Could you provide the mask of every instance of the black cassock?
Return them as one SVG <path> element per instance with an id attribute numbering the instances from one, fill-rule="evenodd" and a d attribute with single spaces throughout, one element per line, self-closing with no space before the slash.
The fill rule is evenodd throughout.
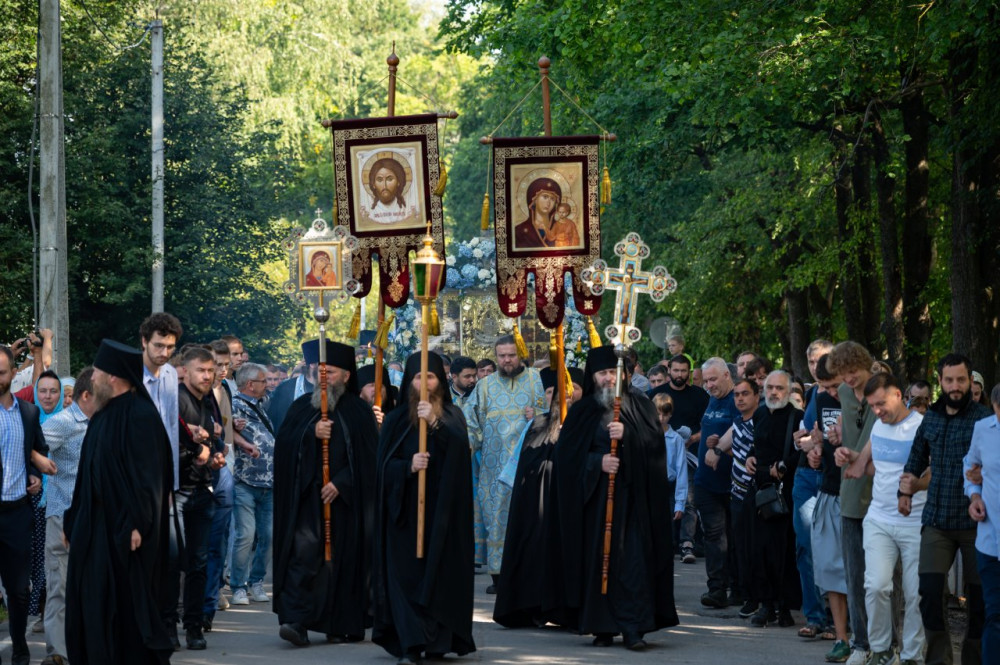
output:
<path id="1" fill-rule="evenodd" d="M 332 421 L 329 448 L 330 481 L 338 488 L 339 495 L 331 504 L 331 562 L 325 562 L 323 509 L 320 494 L 322 484 L 322 449 L 315 436 L 315 425 L 321 414 L 311 403 L 312 393 L 303 395 L 292 404 L 276 437 L 274 463 L 274 582 L 273 609 L 278 615 L 279 623 L 299 623 L 307 629 L 339 637 L 362 637 L 369 620 L 369 588 L 376 446 L 378 433 L 371 407 L 353 393 L 342 394 L 328 417 Z"/>
<path id="2" fill-rule="evenodd" d="M 534 419 L 522 445 L 510 501 L 508 521 L 500 576 L 498 582 L 493 618 L 498 624 L 511 628 L 532 626 L 536 620 L 544 618 L 541 612 L 545 574 L 543 563 L 545 557 L 547 518 L 546 508 L 551 482 L 552 457 L 555 449 L 555 433 L 550 426 L 554 414 L 541 414 Z"/>
<path id="3" fill-rule="evenodd" d="M 673 499 L 668 486 L 665 445 L 654 407 L 643 393 L 632 388 L 620 411 L 625 433 L 617 452 L 621 463 L 616 478 L 608 588 L 607 595 L 601 595 L 601 576 L 608 481 L 609 476 L 601 471 L 602 456 L 610 451 L 610 438 L 606 429 L 612 415 L 591 394 L 572 405 L 556 443 L 553 459 L 553 488 L 546 511 L 551 514 L 546 555 L 545 615 L 553 621 L 572 627 L 584 634 L 631 632 L 640 634 L 679 624 L 673 597 L 673 554 L 671 528 Z"/>
<path id="4" fill-rule="evenodd" d="M 69 661 L 81 665 L 138 665 L 167 663 L 174 650 L 159 612 L 162 581 L 166 573 L 169 537 L 169 508 L 167 496 L 173 486 L 171 451 L 164 426 L 152 401 L 136 392 L 127 392 L 110 400 L 90 421 L 82 447 L 72 505 L 64 515 L 64 531 L 70 543 L 66 590 L 66 636 Z M 134 528 L 141 535 L 141 547 L 131 552 L 131 533 Z"/>
<path id="5" fill-rule="evenodd" d="M 436 428 L 428 431 L 429 466 L 426 473 L 425 534 L 425 559 L 416 559 L 416 539 L 418 475 L 410 472 L 412 457 L 418 451 L 419 429 L 411 424 L 406 401 L 384 420 L 381 433 L 378 462 L 378 493 L 375 562 L 373 580 L 376 608 L 373 641 L 398 658 L 415 650 L 441 654 L 452 652 L 462 655 L 476 650 L 472 636 L 474 543 L 472 510 L 471 459 L 465 420 L 458 408 L 447 402 Z M 405 379 L 402 395 L 407 395 L 408 383 Z"/>

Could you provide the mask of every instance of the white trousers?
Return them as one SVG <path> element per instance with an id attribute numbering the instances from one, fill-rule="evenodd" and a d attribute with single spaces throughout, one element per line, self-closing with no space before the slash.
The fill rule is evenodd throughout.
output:
<path id="1" fill-rule="evenodd" d="M 920 525 L 896 526 L 867 517 L 863 524 L 863 538 L 866 568 L 864 581 L 870 648 L 873 652 L 888 651 L 891 647 L 893 628 L 893 616 L 892 601 L 894 571 L 897 561 L 901 561 L 904 604 L 904 617 L 900 660 L 912 659 L 922 662 L 925 639 L 920 609 L 919 582 L 918 572 L 920 552 Z"/>

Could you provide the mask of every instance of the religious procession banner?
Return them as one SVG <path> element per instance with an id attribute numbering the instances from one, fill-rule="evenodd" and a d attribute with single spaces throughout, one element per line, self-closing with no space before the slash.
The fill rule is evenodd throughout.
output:
<path id="1" fill-rule="evenodd" d="M 579 271 L 600 259 L 599 136 L 574 136 L 570 137 L 539 137 L 493 138 L 493 194 L 495 219 L 497 295 L 502 313 L 509 317 L 522 316 L 527 304 L 527 274 L 532 271 L 535 277 L 535 305 L 540 324 L 553 329 L 562 323 L 565 307 L 564 273 L 571 272 L 575 304 L 580 313 L 589 316 L 597 313 L 601 300 L 579 278 Z"/>
<path id="2" fill-rule="evenodd" d="M 317 210 L 315 218 L 308 229 L 296 226 L 282 244 L 289 255 L 290 278 L 283 284 L 283 290 L 296 304 L 305 305 L 311 302 L 315 305 L 325 302 L 346 302 L 359 287 L 359 283 L 352 275 L 352 253 L 357 249 L 357 240 L 342 227 L 329 225 L 322 217 L 322 210 Z"/>
<path id="3" fill-rule="evenodd" d="M 344 227 L 358 242 L 353 254 L 353 274 L 360 284 L 355 296 L 364 297 L 371 289 L 372 256 L 378 255 L 382 299 L 387 306 L 396 308 L 405 304 L 409 291 L 408 253 L 421 247 L 429 221 L 436 251 L 442 255 L 444 250 L 443 217 L 440 196 L 435 194 L 440 178 L 437 114 L 417 115 L 331 121 L 335 178 L 336 223 Z"/>

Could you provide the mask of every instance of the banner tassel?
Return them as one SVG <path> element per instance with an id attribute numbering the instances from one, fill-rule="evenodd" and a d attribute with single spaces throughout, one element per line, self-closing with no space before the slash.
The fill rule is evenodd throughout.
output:
<path id="1" fill-rule="evenodd" d="M 440 173 L 438 183 L 433 192 L 434 195 L 442 198 L 446 188 L 448 176 L 446 167 L 442 160 L 439 167 Z"/>
<path id="2" fill-rule="evenodd" d="M 347 337 L 351 339 L 356 339 L 359 337 L 360 329 L 360 322 L 362 302 L 359 298 L 357 302 L 355 310 L 351 319 L 348 332 Z"/>
<path id="3" fill-rule="evenodd" d="M 484 196 L 481 213 L 481 230 L 486 232 L 489 228 L 489 195 L 487 191 Z"/>
<path id="4" fill-rule="evenodd" d="M 441 332 L 440 327 L 440 323 L 436 303 L 431 303 L 429 334 L 431 336 L 440 336 Z"/>
<path id="5" fill-rule="evenodd" d="M 513 328 L 513 334 L 517 351 L 520 358 L 524 359 L 528 358 L 528 350 L 524 339 L 522 335 L 517 322 L 515 320 Z"/>
<path id="6" fill-rule="evenodd" d="M 376 336 L 374 342 L 375 345 L 385 351 L 388 346 L 388 335 L 394 321 L 395 315 L 391 312 L 386 319 L 381 323 L 379 324 Z"/>
<path id="7" fill-rule="evenodd" d="M 609 173 L 609 169 L 605 166 L 603 169 L 603 173 L 601 181 L 600 192 L 600 201 L 601 205 L 608 205 L 612 203 L 612 185 Z"/>
<path id="8" fill-rule="evenodd" d="M 587 317 L 587 329 L 589 340 L 590 348 L 600 348 L 603 344 L 601 338 L 596 329 L 592 317 Z"/>
<path id="9" fill-rule="evenodd" d="M 578 355 L 582 353 L 583 349 L 582 341 L 582 337 L 578 337 L 578 338 L 575 349 L 575 353 Z"/>
<path id="10" fill-rule="evenodd" d="M 554 372 L 558 364 L 558 346 L 556 334 L 556 329 L 553 329 L 550 334 L 549 345 L 549 356 L 550 366 Z"/>

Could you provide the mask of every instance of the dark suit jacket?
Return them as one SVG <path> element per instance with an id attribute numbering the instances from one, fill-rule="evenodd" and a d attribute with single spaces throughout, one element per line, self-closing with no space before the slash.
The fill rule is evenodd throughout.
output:
<path id="1" fill-rule="evenodd" d="M 38 407 L 29 402 L 18 399 L 17 401 L 22 421 L 24 433 L 24 452 L 28 474 L 41 478 L 41 474 L 31 463 L 31 451 L 35 450 L 46 456 L 49 450 L 44 438 L 40 423 Z M 1 485 L 4 472 L 2 458 L 0 458 L 0 483 Z"/>

